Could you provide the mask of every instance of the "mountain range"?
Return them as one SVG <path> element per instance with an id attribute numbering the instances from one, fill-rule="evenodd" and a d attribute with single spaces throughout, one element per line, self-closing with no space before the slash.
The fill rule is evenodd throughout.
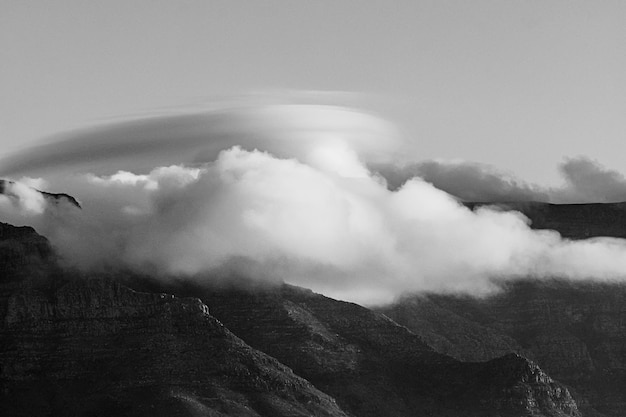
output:
<path id="1" fill-rule="evenodd" d="M 112 271 L 88 274 L 62 267 L 47 239 L 31 228 L 1 223 L 0 236 L 0 414 L 8 416 L 52 415 L 57 416 L 434 416 L 619 416 L 626 402 L 626 288 L 617 284 L 573 283 L 561 280 L 518 280 L 505 285 L 500 292 L 485 298 L 435 294 L 411 294 L 388 306 L 370 309 L 287 284 L 253 285 L 239 279 L 231 284 L 200 284 L 176 277 L 166 281 L 128 271 Z M 571 238 L 605 235 L 626 236 L 623 205 L 574 205 L 566 207 L 534 203 L 522 206 L 502 205 L 502 209 L 522 210 L 533 222 L 533 227 L 550 227 Z"/>

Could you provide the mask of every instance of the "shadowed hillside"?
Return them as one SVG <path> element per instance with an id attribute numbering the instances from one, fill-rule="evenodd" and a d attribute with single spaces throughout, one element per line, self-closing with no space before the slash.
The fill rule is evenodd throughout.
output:
<path id="1" fill-rule="evenodd" d="M 44 241 L 32 229 L 0 224 L 1 247 L 12 248 L 1 257 L 5 262 L 0 282 L 2 311 L 0 330 L 0 416 L 93 416 L 97 415 L 138 416 L 346 416 L 333 399 L 318 390 L 276 360 L 244 343 L 210 314 L 208 307 L 196 298 L 180 298 L 169 294 L 136 292 L 109 279 L 91 279 L 56 270 L 43 281 L 41 265 L 48 258 L 49 250 L 42 250 Z M 35 265 L 36 280 L 29 279 L 29 264 Z"/>
<path id="2" fill-rule="evenodd" d="M 519 355 L 508 355 L 486 363 L 464 363 L 434 351 L 423 339 L 382 315 L 352 303 L 340 302 L 297 287 L 282 286 L 245 290 L 233 288 L 203 288 L 187 284 L 163 286 L 150 279 L 140 280 L 123 274 L 89 278 L 55 268 L 45 273 L 50 251 L 41 249 L 42 241 L 32 229 L 18 229 L 2 223 L 4 245 L 22 249 L 5 258 L 12 260 L 1 280 L 3 313 L 0 342 L 0 378 L 2 415 L 239 416 L 473 416 L 578 416 L 577 406 L 564 386 L 553 380 L 534 363 Z M 38 280 L 30 279 L 30 263 L 36 266 Z M 138 292 L 126 287 L 132 284 Z"/>

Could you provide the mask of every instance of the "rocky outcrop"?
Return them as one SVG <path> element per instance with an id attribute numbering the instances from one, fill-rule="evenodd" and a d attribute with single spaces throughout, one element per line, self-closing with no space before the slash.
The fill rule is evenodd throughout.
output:
<path id="1" fill-rule="evenodd" d="M 504 396 L 507 403 L 502 409 L 509 407 L 518 410 L 518 415 L 554 415 L 554 410 L 559 410 L 565 415 L 578 415 L 578 409 L 568 390 L 548 376 L 538 365 L 517 354 L 509 354 L 486 363 L 486 368 L 483 372 L 489 377 L 506 387 L 507 395 Z"/>

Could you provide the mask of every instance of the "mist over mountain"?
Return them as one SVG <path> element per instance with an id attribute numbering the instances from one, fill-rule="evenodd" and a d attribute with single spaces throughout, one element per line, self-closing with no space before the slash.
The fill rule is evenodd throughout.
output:
<path id="1" fill-rule="evenodd" d="M 347 107 L 312 104 L 272 104 L 243 101 L 238 104 L 201 113 L 164 115 L 121 122 L 71 134 L 3 161 L 3 171 L 12 181 L 12 197 L 0 193 L 0 207 L 4 221 L 31 225 L 48 237 L 65 262 L 86 271 L 126 268 L 159 276 L 184 275 L 200 282 L 215 277 L 241 276 L 262 281 L 280 280 L 306 287 L 337 298 L 369 304 L 389 302 L 404 292 L 425 290 L 485 294 L 498 289 L 494 282 L 527 276 L 624 281 L 626 246 L 622 240 L 604 238 L 570 242 L 553 231 L 531 229 L 529 219 L 519 212 L 498 210 L 486 205 L 472 211 L 455 196 L 442 190 L 454 183 L 470 197 L 482 202 L 518 193 L 529 198 L 538 192 L 535 186 L 501 178 L 481 166 L 422 164 L 394 185 L 392 175 L 372 167 L 393 166 L 400 160 L 403 143 L 393 125 L 371 114 Z M 623 176 L 584 159 L 568 161 L 563 167 L 570 185 L 554 192 L 590 197 L 604 190 L 598 184 L 607 183 L 606 199 L 620 197 Z M 37 189 L 59 190 L 80 199 L 82 210 L 66 198 L 62 204 L 51 204 Z M 27 187 L 28 182 L 41 182 L 48 187 Z M 45 171 L 43 179 L 30 177 Z M 487 198 L 491 189 L 501 190 Z"/>
<path id="2" fill-rule="evenodd" d="M 5 225 L 0 230 L 1 311 L 4 315 L 1 379 L 6 415 L 72 412 L 80 416 L 98 408 L 122 415 L 193 415 L 190 410 L 227 415 L 289 415 L 298 409 L 304 415 L 450 415 L 488 415 L 497 409 L 500 415 L 577 416 L 619 416 L 623 405 L 623 349 L 626 332 L 623 328 L 623 285 L 542 281 L 518 281 L 506 285 L 503 292 L 484 298 L 430 294 L 408 297 L 381 310 L 385 316 L 354 304 L 336 301 L 301 288 L 276 283 L 270 286 L 240 285 L 245 282 L 190 281 L 180 277 L 164 281 L 129 271 L 88 276 L 59 267 L 47 240 L 30 228 Z M 612 230 L 611 236 L 621 236 L 626 228 L 620 220 L 625 211 L 622 204 L 552 205 L 538 203 L 500 204 L 498 210 L 521 210 L 534 220 L 535 227 L 553 227 L 572 239 L 585 239 Z M 202 359 L 204 351 L 221 352 L 217 361 Z M 228 332 L 214 334 L 215 323 L 226 326 Z M 230 331 L 245 343 L 230 341 Z M 263 359 L 267 354 L 281 363 Z M 106 373 L 95 364 L 106 364 Z M 237 363 L 244 360 L 246 372 Z M 103 346 L 94 352 L 93 343 Z"/>
<path id="3" fill-rule="evenodd" d="M 61 268 L 46 240 L 31 228 L 0 224 L 0 411 L 7 416 L 37 415 L 204 416 L 407 416 L 436 415 L 440 416 L 529 415 L 550 417 L 581 416 L 567 388 L 553 379 L 534 363 L 514 353 L 485 363 L 465 363 L 437 352 L 420 337 L 381 314 L 355 304 L 334 300 L 301 288 L 279 284 L 273 286 L 203 285 L 185 279 L 164 281 L 123 271 L 86 276 L 78 271 Z"/>
<path id="4" fill-rule="evenodd" d="M 1 181 L 0 206 L 4 220 L 31 228 L 2 224 L 0 231 L 0 310 L 3 315 L 0 385 L 7 415 L 89 415 L 100 409 L 118 415 L 393 416 L 618 416 L 623 403 L 621 299 L 599 303 L 595 291 L 588 297 L 587 285 L 598 281 L 612 296 L 622 294 L 625 262 L 626 212 L 622 203 L 557 205 L 532 201 L 464 202 L 416 176 L 395 190 L 368 165 L 367 152 L 379 153 L 381 144 L 360 143 L 356 134 L 372 117 L 353 115 L 352 126 L 311 126 L 312 114 L 332 115 L 345 109 L 289 108 L 310 124 L 283 125 L 278 119 L 251 118 L 250 126 L 273 126 L 265 136 L 280 138 L 267 143 L 286 155 L 234 145 L 216 153 L 211 161 L 156 167 L 143 174 L 130 171 L 94 174 L 71 164 L 46 179 L 26 177 Z M 405 296 L 376 311 L 327 296 L 378 304 L 391 301 L 401 294 Z M 554 286 L 554 277 L 581 285 Z"/>

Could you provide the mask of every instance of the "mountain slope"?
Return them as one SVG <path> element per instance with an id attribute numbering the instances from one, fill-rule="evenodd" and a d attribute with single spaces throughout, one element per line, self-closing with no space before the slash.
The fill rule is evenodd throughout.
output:
<path id="1" fill-rule="evenodd" d="M 66 273 L 43 280 L 20 279 L 28 268 L 24 263 L 37 256 L 29 254 L 21 261 L 17 252 L 7 258 L 13 260 L 0 279 L 2 313 L 0 325 L 0 416 L 58 415 L 175 416 L 346 416 L 333 400 L 273 358 L 250 347 L 234 335 L 209 313 L 208 307 L 196 298 L 181 298 L 166 294 L 136 292 L 118 283 L 105 279 L 76 278 Z M 10 247 L 29 247 L 40 249 L 33 231 L 0 224 L 3 241 L 13 240 Z M 17 277 L 10 273 L 12 265 L 23 266 Z"/>
<path id="2" fill-rule="evenodd" d="M 219 416 L 344 416 L 342 408 L 354 416 L 396 416 L 578 416 L 577 406 L 566 389 L 522 356 L 510 355 L 485 363 L 463 363 L 433 351 L 422 339 L 384 316 L 357 305 L 333 300 L 299 288 L 287 286 L 252 290 L 169 286 L 178 296 L 163 294 L 160 287 L 151 292 L 138 292 L 110 279 L 87 279 L 53 267 L 46 276 L 47 251 L 16 252 L 0 283 L 3 318 L 0 330 L 0 402 L 4 415 L 80 415 L 179 416 L 196 415 Z M 9 236 L 10 247 L 37 249 L 34 231 L 1 224 L 2 236 Z M 27 269 L 31 259 L 42 276 L 33 280 Z M 151 281 L 149 285 L 134 279 L 127 281 L 139 288 L 164 286 Z M 246 341 L 238 339 L 223 323 Z M 298 376 L 282 363 L 292 366 Z M 328 394 L 337 397 L 338 404 Z"/>
<path id="3" fill-rule="evenodd" d="M 582 239 L 601 236 L 622 238 L 626 238 L 626 202 L 614 203 L 557 204 L 553 204 L 537 202 L 516 202 L 510 203 L 485 204 L 481 203 L 464 203 L 471 208 L 486 205 L 498 207 L 503 210 L 512 210 L 521 212 L 532 221 L 531 227 L 535 229 L 548 229 L 558 231 L 563 237 L 573 239 Z"/>
<path id="4" fill-rule="evenodd" d="M 381 311 L 418 334 L 438 350 L 464 360 L 487 360 L 511 352 L 517 352 L 533 359 L 553 376 L 573 388 L 573 394 L 586 415 L 621 416 L 626 406 L 626 293 L 626 286 L 617 284 L 574 283 L 561 280 L 548 281 L 523 280 L 506 285 L 500 294 L 484 299 L 477 299 L 465 296 L 449 296 L 426 294 L 408 296 L 391 306 L 384 307 Z M 531 219 L 531 228 L 557 230 L 564 238 L 581 239 L 597 237 L 626 238 L 626 203 L 554 204 L 536 202 L 495 203 L 464 203 L 471 208 L 486 205 L 495 206 L 502 210 L 518 210 Z"/>
<path id="5" fill-rule="evenodd" d="M 252 346 L 277 358 L 320 389 L 336 398 L 342 408 L 358 416 L 418 416 L 425 415 L 448 416 L 520 416 L 524 415 L 551 416 L 578 415 L 576 405 L 565 388 L 551 379 L 533 363 L 519 356 L 511 355 L 486 363 L 463 363 L 436 352 L 419 337 L 386 317 L 355 304 L 334 300 L 300 288 L 285 285 L 277 288 L 246 290 L 234 288 L 205 289 L 199 288 L 187 289 L 210 305 L 215 316 Z"/>

